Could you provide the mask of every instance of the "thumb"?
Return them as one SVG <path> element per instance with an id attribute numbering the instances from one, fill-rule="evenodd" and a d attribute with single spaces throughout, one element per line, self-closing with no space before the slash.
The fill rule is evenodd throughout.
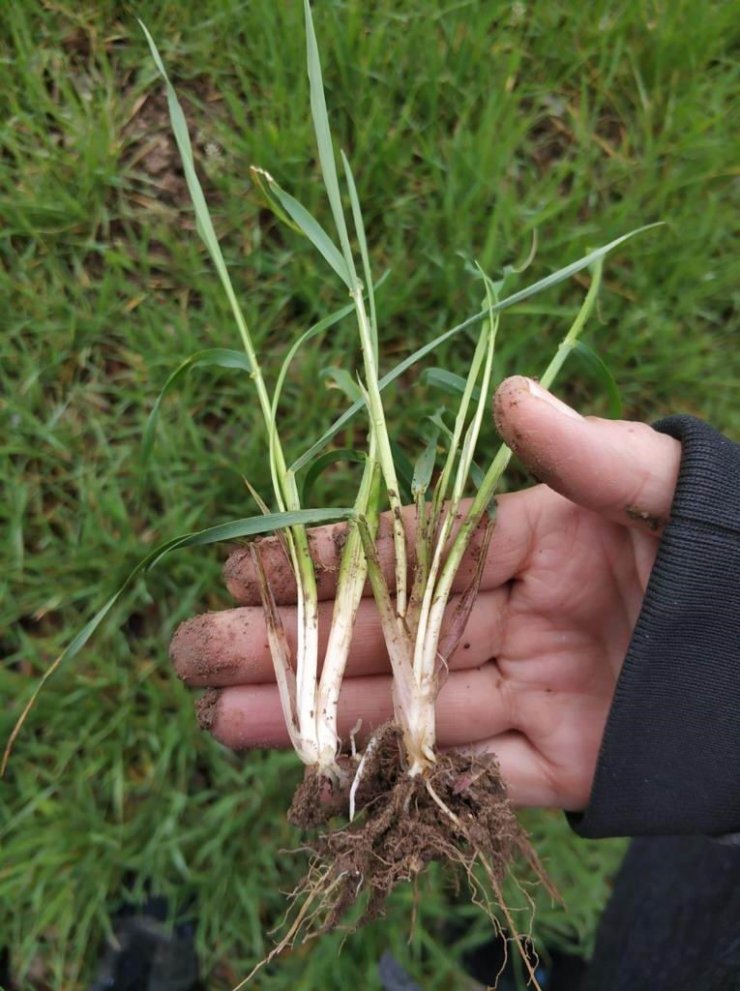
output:
<path id="1" fill-rule="evenodd" d="M 680 464 L 681 446 L 677 440 L 657 432 L 646 424 L 628 421 L 614 421 L 592 417 L 584 418 L 532 380 L 521 376 L 505 379 L 494 396 L 494 417 L 499 433 L 535 477 L 578 505 L 601 513 L 618 522 L 656 533 L 665 524 L 669 516 Z"/>

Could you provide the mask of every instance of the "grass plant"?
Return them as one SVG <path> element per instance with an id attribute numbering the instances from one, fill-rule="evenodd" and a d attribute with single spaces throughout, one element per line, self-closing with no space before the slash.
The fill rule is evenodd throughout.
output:
<path id="1" fill-rule="evenodd" d="M 681 407 L 733 429 L 729 197 L 733 165 L 724 123 L 738 84 L 729 54 L 735 27 L 725 6 L 683 3 L 650 13 L 637 3 L 591 15 L 555 3 L 538 13 L 489 8 L 378 5 L 371 17 L 358 6 L 327 4 L 320 12 L 333 117 L 355 164 L 373 259 L 392 274 L 379 292 L 386 364 L 419 348 L 472 310 L 476 289 L 455 249 L 497 272 L 540 230 L 536 277 L 577 254 L 575 244 L 603 243 L 642 220 L 667 217 L 673 226 L 669 253 L 639 239 L 611 264 L 600 303 L 600 336 L 629 416 L 652 416 Z M 99 598 L 148 542 L 244 514 L 243 470 L 260 492 L 270 486 L 264 432 L 243 416 L 244 381 L 218 364 L 204 365 L 163 403 L 148 488 L 141 494 L 140 443 L 154 393 L 183 354 L 224 343 L 225 309 L 195 240 L 162 124 L 130 127 L 152 108 L 150 76 L 141 73 L 141 41 L 111 3 L 76 9 L 11 5 L 1 26 L 12 56 L 2 61 L 2 285 L 8 304 L 2 346 L 4 441 L 3 695 L 21 702 Z M 144 877 L 176 901 L 197 895 L 200 947 L 216 987 L 228 987 L 266 951 L 261 933 L 299 870 L 274 852 L 297 842 L 287 826 L 273 830 L 286 799 L 286 756 L 256 757 L 246 764 L 196 734 L 186 695 L 167 673 L 162 647 L 168 629 L 206 602 L 216 608 L 217 556 L 184 555 L 119 600 L 105 636 L 42 694 L 2 785 L 2 923 L 19 975 L 42 973 L 52 986 L 83 987 L 111 906 L 136 875 L 130 898 L 141 897 Z M 204 121 L 193 150 L 204 174 L 224 255 L 266 365 L 277 372 L 289 326 L 309 326 L 342 303 L 330 282 L 313 276 L 313 262 L 266 214 L 244 164 L 255 160 L 277 173 L 314 215 L 322 215 L 319 190 L 303 167 L 309 140 L 297 18 L 290 5 L 205 4 L 197 11 L 166 4 L 138 11 L 164 43 L 191 122 Z M 429 987 L 455 986 L 455 956 L 434 949 L 448 915 L 464 914 L 435 873 L 422 883 L 417 930 L 407 945 L 405 925 L 413 892 L 394 895 L 385 925 L 371 925 L 338 964 L 333 937 L 286 958 L 260 978 L 263 987 L 377 985 L 376 961 L 386 945 Z M 540 900 L 535 934 L 587 949 L 620 845 L 575 842 L 557 816 L 541 815 L 529 823 L 571 911 L 565 917 Z M 321 368 L 340 365 L 356 333 L 345 320 L 315 350 L 303 348 L 283 378 L 282 438 L 297 455 L 326 428 L 317 411 L 344 412 L 344 395 L 318 387 Z M 512 305 L 491 376 L 535 367 L 575 302 L 566 285 Z M 435 413 L 440 394 L 431 376 L 409 408 L 388 383 L 388 430 Z M 350 504 L 357 477 L 349 462 L 339 462 L 315 481 L 312 503 Z M 476 344 L 469 327 L 440 345 L 433 360 L 447 373 L 465 373 Z M 565 387 L 572 399 L 603 413 L 611 400 L 588 387 L 589 367 Z M 346 451 L 362 446 L 358 415 L 337 428 Z M 481 464 L 493 456 L 493 438 L 483 423 Z M 16 702 L 2 710 L 6 737 L 19 711 Z M 171 163 L 160 172 L 152 144 Z M 473 919 L 470 939 L 483 938 Z"/>
<path id="2" fill-rule="evenodd" d="M 501 885 L 515 853 L 523 854 L 543 882 L 547 880 L 511 813 L 495 760 L 442 755 L 436 748 L 435 710 L 450 655 L 462 637 L 475 599 L 495 519 L 494 493 L 513 453 L 503 445 L 482 477 L 467 512 L 461 512 L 484 414 L 489 405 L 503 279 L 496 285 L 484 275 L 487 308 L 470 323 L 480 323 L 477 342 L 449 437 L 449 446 L 428 507 L 425 500 L 434 472 L 438 436 L 433 435 L 414 468 L 411 487 L 416 507 L 416 551 L 411 590 L 400 484 L 379 381 L 380 348 L 374 285 L 361 206 L 349 159 L 340 153 L 363 277 L 358 275 L 343 202 L 310 2 L 303 0 L 311 112 L 320 168 L 338 239 L 338 246 L 314 216 L 260 167 L 251 168 L 295 228 L 311 242 L 348 290 L 356 320 L 363 373 L 349 391 L 368 418 L 368 436 L 362 477 L 348 522 L 327 646 L 319 676 L 317 584 L 305 525 L 292 518 L 302 510 L 294 468 L 287 467 L 277 417 L 279 392 L 270 397 L 251 335 L 231 283 L 196 169 L 186 119 L 151 35 L 142 23 L 156 65 L 165 82 L 169 112 L 195 213 L 197 228 L 218 273 L 238 329 L 268 435 L 272 491 L 279 513 L 273 515 L 261 496 L 249 487 L 264 514 L 261 523 L 278 527 L 297 591 L 297 648 L 293 657 L 258 545 L 251 544 L 283 715 L 293 748 L 308 770 L 291 806 L 291 818 L 299 827 L 325 824 L 340 810 L 350 814 L 347 827 L 324 826 L 308 876 L 292 896 L 295 913 L 285 935 L 239 986 L 305 933 L 325 933 L 340 925 L 362 891 L 363 921 L 376 916 L 399 881 L 413 881 L 431 860 L 465 869 L 476 904 L 487 903 L 473 869 L 482 865 L 497 910 L 502 912 L 531 982 L 539 988 L 532 962 L 520 943 L 513 918 L 501 895 Z M 353 741 L 349 774 L 339 763 L 342 747 L 337 730 L 338 704 L 357 611 L 368 576 L 381 620 L 393 674 L 394 724 L 378 728 L 360 752 Z M 592 283 L 581 310 L 542 377 L 548 387 L 575 346 L 598 295 L 603 255 L 638 231 L 634 231 L 518 293 L 524 300 L 592 264 Z M 450 618 L 446 614 L 455 576 L 486 514 L 485 531 L 478 552 L 479 567 Z M 387 504 L 393 537 L 394 583 L 389 587 L 374 549 L 379 512 Z M 287 359 L 314 334 L 312 329 L 302 335 Z M 310 447 L 318 455 L 331 431 Z M 322 808 L 322 794 L 329 788 L 333 801 Z M 404 363 L 408 368 L 420 358 L 419 350 Z M 494 909 L 489 910 L 492 923 L 501 931 Z"/>

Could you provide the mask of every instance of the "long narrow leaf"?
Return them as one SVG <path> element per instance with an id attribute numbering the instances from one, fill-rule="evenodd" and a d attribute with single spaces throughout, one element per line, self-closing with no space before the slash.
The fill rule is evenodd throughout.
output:
<path id="1" fill-rule="evenodd" d="M 436 430 L 415 463 L 411 486 L 411 490 L 414 501 L 425 495 L 430 483 L 436 459 L 439 431 Z"/>
<path id="2" fill-rule="evenodd" d="M 305 505 L 309 500 L 316 481 L 327 468 L 338 462 L 364 463 L 367 459 L 366 452 L 349 448 L 342 448 L 327 452 L 317 458 L 311 465 L 305 475 L 301 491 L 301 502 Z"/>
<path id="3" fill-rule="evenodd" d="M 254 164 L 249 167 L 253 183 L 262 195 L 262 203 L 268 209 L 286 226 L 297 233 L 301 233 L 301 230 L 280 205 L 270 191 L 267 184 L 274 181 L 272 176 L 263 168 Z"/>
<path id="4" fill-rule="evenodd" d="M 335 388 L 341 391 L 351 402 L 365 402 L 362 398 L 362 391 L 356 379 L 354 379 L 347 369 L 333 366 L 329 366 L 321 370 L 320 377 L 326 382 L 330 382 L 330 388 Z"/>
<path id="5" fill-rule="evenodd" d="M 413 477 L 413 466 L 410 460 L 404 451 L 395 441 L 391 440 L 390 445 L 399 484 L 401 496 L 405 504 L 412 502 L 411 485 Z"/>
<path id="6" fill-rule="evenodd" d="M 139 23 L 145 35 L 156 66 L 165 83 L 167 102 L 172 127 L 181 158 L 189 193 L 194 207 L 198 232 L 206 245 L 222 280 L 230 286 L 230 282 L 224 261 L 202 188 L 195 169 L 193 152 L 186 119 L 153 38 L 144 23 L 140 19 Z"/>
<path id="7" fill-rule="evenodd" d="M 603 259 L 597 259 L 591 267 L 591 284 L 580 308 L 560 346 L 552 357 L 550 362 L 540 378 L 540 383 L 544 389 L 549 389 L 567 358 L 571 354 L 580 335 L 595 306 L 601 284 L 603 271 Z"/>
<path id="8" fill-rule="evenodd" d="M 202 188 L 195 169 L 194 158 L 185 116 L 153 38 L 143 22 L 138 20 L 145 35 L 156 66 L 165 84 L 169 115 L 182 162 L 187 186 L 195 210 L 197 230 L 208 250 L 225 292 L 246 352 L 253 366 L 252 374 L 257 376 L 257 387 L 263 414 L 267 416 L 267 403 L 247 323 L 235 293 L 221 250 Z"/>
<path id="9" fill-rule="evenodd" d="M 119 588 L 74 638 L 64 651 L 60 654 L 41 678 L 16 723 L 6 745 L 0 770 L 0 778 L 4 773 L 15 741 L 40 692 L 48 680 L 64 662 L 73 658 L 82 650 L 126 590 L 138 576 L 150 570 L 172 552 L 180 548 L 205 545 L 228 540 L 259 535 L 298 525 L 306 526 L 353 518 L 355 514 L 353 509 L 340 508 L 294 511 L 236 520 L 170 539 L 156 547 L 137 564 Z"/>
<path id="10" fill-rule="evenodd" d="M 270 189 L 286 212 L 319 252 L 348 288 L 352 287 L 349 271 L 342 254 L 321 225 L 297 199 L 281 188 L 271 176 L 268 180 Z"/>
<path id="11" fill-rule="evenodd" d="M 421 382 L 438 387 L 453 395 L 461 395 L 465 393 L 466 380 L 461 376 L 451 372 L 443 368 L 434 367 L 434 368 L 425 369 L 421 376 Z M 472 399 L 477 402 L 480 398 L 480 388 L 476 386 L 473 390 L 472 395 Z"/>
<path id="12" fill-rule="evenodd" d="M 486 352 L 477 404 L 473 417 L 467 429 L 460 454 L 458 475 L 453 492 L 453 500 L 460 499 L 469 475 L 482 422 L 489 403 L 489 395 L 499 320 L 501 315 L 492 312 L 497 299 L 497 286 L 480 270 L 485 282 L 486 298 L 490 316 L 484 326 L 487 332 Z"/>
<path id="13" fill-rule="evenodd" d="M 443 416 L 447 411 L 445 407 L 440 407 L 432 414 L 426 417 L 447 439 L 448 441 L 452 441 L 452 432 L 448 425 L 444 422 Z M 485 476 L 484 472 L 474 460 L 470 466 L 470 477 L 476 490 L 480 487 Z"/>
<path id="14" fill-rule="evenodd" d="M 252 370 L 249 361 L 245 354 L 239 351 L 221 348 L 214 348 L 199 351 L 192 354 L 182 362 L 167 378 L 155 402 L 148 418 L 144 431 L 142 446 L 142 460 L 145 465 L 150 455 L 153 444 L 160 407 L 163 400 L 185 374 L 194 367 L 215 366 L 226 368 L 238 368 L 248 373 Z"/>
<path id="15" fill-rule="evenodd" d="M 444 421 L 444 415 L 448 412 L 446 407 L 438 407 L 433 414 L 431 414 L 426 417 L 442 434 L 448 441 L 452 440 L 453 434 L 451 429 L 448 424 Z"/>
<path id="16" fill-rule="evenodd" d="M 609 417 L 619 419 L 622 415 L 623 407 L 619 388 L 611 372 L 608 367 L 595 350 L 579 339 L 573 346 L 572 353 L 580 357 L 587 368 L 592 372 L 599 383 L 603 388 L 609 402 Z"/>
<path id="17" fill-rule="evenodd" d="M 379 359 L 378 332 L 373 280 L 369 257 L 365 228 L 354 176 L 347 156 L 342 149 L 341 154 L 349 193 L 355 230 L 360 250 L 363 268 L 363 273 L 370 309 L 370 317 L 376 365 Z"/>
<path id="18" fill-rule="evenodd" d="M 463 393 L 456 410 L 453 432 L 447 456 L 435 487 L 434 499 L 435 515 L 439 513 L 443 502 L 449 498 L 448 487 L 453 478 L 455 459 L 459 457 L 457 477 L 453 485 L 452 496 L 453 504 L 460 496 L 459 489 L 461 485 L 462 476 L 466 474 L 467 457 L 465 444 L 461 446 L 473 390 L 478 380 L 481 370 L 485 367 L 491 338 L 495 336 L 495 323 L 499 316 L 490 315 L 489 319 L 478 332 L 478 340 L 470 363 Z M 449 515 L 444 525 L 448 527 L 452 524 Z M 489 299 L 489 315 L 491 310 Z M 471 457 L 473 452 L 467 452 Z"/>
<path id="19" fill-rule="evenodd" d="M 261 512 L 266 516 L 271 514 L 272 510 L 246 476 L 242 476 L 245 486 L 254 500 Z M 291 559 L 290 545 L 287 534 L 284 530 L 278 530 L 275 534 L 279 541 L 283 550 L 287 560 Z"/>
<path id="20" fill-rule="evenodd" d="M 315 33 L 309 0 L 304 0 L 307 50 L 307 63 L 310 92 L 311 111 L 324 183 L 350 277 L 353 284 L 356 280 L 356 273 L 350 245 L 348 232 L 342 206 L 336 167 L 336 163 L 326 104 L 317 39 Z"/>
<path id="21" fill-rule="evenodd" d="M 515 305 L 563 281 L 590 266 L 616 248 L 638 234 L 663 226 L 663 222 L 658 222 L 635 229 L 590 252 L 574 262 L 550 274 L 544 278 L 500 301 L 493 308 L 493 312 L 499 312 Z M 457 334 L 475 325 L 490 314 L 487 307 L 415 351 L 383 376 L 378 382 L 381 390 L 394 381 L 415 364 L 442 344 Z M 293 470 L 297 471 L 316 456 L 345 424 L 364 407 L 364 403 L 354 402 L 332 425 L 292 466 Z"/>
<path id="22" fill-rule="evenodd" d="M 277 411 L 282 392 L 289 368 L 299 350 L 310 340 L 331 328 L 354 310 L 354 305 L 350 303 L 334 313 L 322 319 L 302 334 L 291 346 L 282 363 L 273 394 L 272 407 L 272 418 L 274 422 L 277 418 Z M 378 281 L 376 288 L 380 288 L 390 274 L 389 270 L 386 270 Z"/>
<path id="23" fill-rule="evenodd" d="M 291 363 L 300 349 L 310 340 L 319 335 L 339 322 L 354 309 L 353 304 L 349 304 L 340 310 L 323 319 L 304 332 L 291 346 L 282 363 L 274 391 L 272 403 L 272 412 L 273 420 L 276 419 L 277 410 L 285 380 Z"/>
<path id="24" fill-rule="evenodd" d="M 179 548 L 205 545 L 230 540 L 259 535 L 297 526 L 312 526 L 351 518 L 355 514 L 352 508 L 298 510 L 246 518 L 217 525 L 167 541 L 146 558 L 145 569 L 149 570 L 172 551 Z"/>

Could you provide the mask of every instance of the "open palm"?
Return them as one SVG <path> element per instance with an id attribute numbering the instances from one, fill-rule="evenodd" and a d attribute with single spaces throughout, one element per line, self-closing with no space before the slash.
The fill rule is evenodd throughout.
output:
<path id="1" fill-rule="evenodd" d="M 544 484 L 499 498 L 495 528 L 478 596 L 464 635 L 450 660 L 450 670 L 437 704 L 437 740 L 441 747 L 472 748 L 496 752 L 514 804 L 580 809 L 586 806 L 608 711 L 657 550 L 661 527 L 669 512 L 680 460 L 680 444 L 642 424 L 582 418 L 529 380 L 508 379 L 497 392 L 495 408 L 498 430 Z M 237 550 L 224 569 L 228 587 L 241 606 L 189 620 L 178 629 L 170 649 L 177 672 L 192 686 L 211 688 L 199 705 L 202 721 L 222 743 L 235 748 L 288 746 L 250 554 Z M 360 607 L 340 703 L 340 733 L 345 742 L 361 720 L 360 738 L 392 715 L 390 668 L 375 607 L 369 596 Z M 322 604 L 321 627 L 326 635 L 330 619 L 341 524 L 313 531 L 312 542 Z M 274 540 L 266 543 L 266 563 L 290 635 L 295 630 L 294 587 L 283 554 Z M 381 531 L 379 554 L 392 578 L 392 540 Z M 464 588 L 471 565 L 462 564 L 457 587 Z M 407 530 L 413 527 L 413 512 L 408 511 Z"/>

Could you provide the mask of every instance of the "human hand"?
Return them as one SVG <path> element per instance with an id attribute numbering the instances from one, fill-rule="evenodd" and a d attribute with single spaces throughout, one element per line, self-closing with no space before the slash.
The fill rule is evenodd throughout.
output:
<path id="1" fill-rule="evenodd" d="M 663 524 L 668 519 L 680 461 L 680 443 L 644 424 L 582 417 L 530 380 L 514 376 L 496 391 L 494 410 L 499 433 L 543 484 L 498 498 L 497 518 L 478 595 L 464 635 L 449 661 L 450 672 L 437 703 L 437 741 L 441 747 L 494 751 L 513 802 L 521 806 L 553 806 L 575 811 L 587 805 L 603 731 L 621 666 L 639 613 Z M 236 749 L 288 746 L 250 553 L 238 550 L 225 565 L 226 584 L 241 607 L 198 617 L 180 625 L 171 643 L 171 657 L 178 673 L 190 686 L 210 688 L 199 704 L 200 719 L 223 744 Z M 390 668 L 373 599 L 367 596 L 360 605 L 340 701 L 339 732 L 345 742 L 360 719 L 361 737 L 392 716 Z M 317 569 L 324 643 L 329 627 L 342 523 L 313 530 L 311 543 Z M 263 555 L 290 640 L 295 631 L 295 587 L 288 564 L 274 537 L 262 542 Z M 389 529 L 380 529 L 379 554 L 392 581 L 392 542 Z M 473 564 L 462 564 L 455 587 L 458 592 L 466 587 Z M 413 527 L 413 509 L 406 515 L 409 536 Z"/>

